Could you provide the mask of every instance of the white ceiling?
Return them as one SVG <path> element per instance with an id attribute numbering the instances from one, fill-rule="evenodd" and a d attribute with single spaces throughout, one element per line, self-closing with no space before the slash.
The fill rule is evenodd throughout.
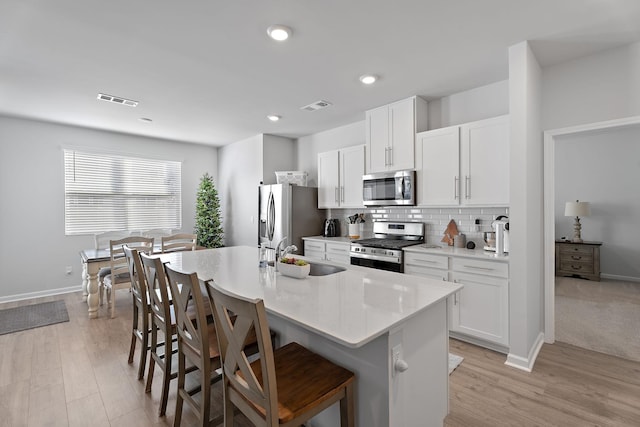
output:
<path id="1" fill-rule="evenodd" d="M 433 99 L 508 78 L 508 46 L 529 39 L 542 65 L 548 65 L 640 39 L 640 0 L 257 0 L 172 0 L 0 0 L 0 114 L 24 117 L 161 138 L 220 146 L 261 133 L 299 137 L 364 119 L 364 110 L 413 95 Z M 294 36 L 283 44 L 268 39 L 266 28 L 275 23 L 292 27 Z M 99 92 L 140 101 L 135 108 L 95 100 Z M 315 112 L 300 111 L 300 107 L 319 100 L 331 101 L 332 106 Z M 378 84 L 365 88 L 357 78 L 367 72 L 382 76 Z M 284 118 L 278 123 L 268 122 L 266 114 L 279 114 Z M 141 116 L 153 119 L 152 124 L 140 121 Z"/>

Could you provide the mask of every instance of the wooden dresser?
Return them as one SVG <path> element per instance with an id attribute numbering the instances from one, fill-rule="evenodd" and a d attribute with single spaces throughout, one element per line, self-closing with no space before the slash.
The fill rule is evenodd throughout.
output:
<path id="1" fill-rule="evenodd" d="M 600 247 L 603 242 L 585 241 L 581 243 L 576 243 L 569 240 L 556 240 L 555 247 L 555 272 L 557 276 L 575 277 L 592 280 L 600 281 Z"/>

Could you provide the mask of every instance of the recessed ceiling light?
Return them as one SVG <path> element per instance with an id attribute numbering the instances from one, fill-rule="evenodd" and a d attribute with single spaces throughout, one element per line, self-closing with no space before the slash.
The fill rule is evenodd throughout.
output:
<path id="1" fill-rule="evenodd" d="M 268 115 L 267 117 L 270 121 L 275 122 L 279 121 L 281 118 L 281 116 L 277 115 Z"/>
<path id="2" fill-rule="evenodd" d="M 376 75 L 368 74 L 367 74 L 360 76 L 360 78 L 359 78 L 362 83 L 366 85 L 370 85 L 376 82 L 378 78 Z"/>
<path id="3" fill-rule="evenodd" d="M 292 31 L 289 27 L 282 25 L 271 25 L 267 30 L 267 34 L 273 39 L 277 41 L 283 41 L 288 39 L 291 35 Z"/>
<path id="4" fill-rule="evenodd" d="M 138 121 L 140 121 L 144 122 L 149 123 L 153 121 L 151 118 L 142 117 L 138 119 L 140 120 Z"/>

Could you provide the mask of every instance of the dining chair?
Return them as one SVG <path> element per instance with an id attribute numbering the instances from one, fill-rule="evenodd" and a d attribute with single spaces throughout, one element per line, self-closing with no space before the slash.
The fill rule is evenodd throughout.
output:
<path id="1" fill-rule="evenodd" d="M 138 373 L 138 380 L 143 378 L 149 346 L 150 324 L 150 309 L 148 291 L 145 277 L 142 273 L 142 268 L 139 254 L 137 250 L 124 245 L 123 250 L 128 269 L 129 276 L 131 279 L 131 289 L 133 300 L 133 312 L 131 334 L 131 340 L 128 359 L 129 364 L 133 363 L 134 354 L 137 340 L 141 342 L 140 355 Z"/>
<path id="2" fill-rule="evenodd" d="M 174 421 L 174 426 L 180 426 L 182 416 L 183 402 L 187 402 L 195 411 L 199 420 L 198 426 L 217 425 L 223 418 L 220 416 L 211 421 L 209 420 L 211 389 L 211 381 L 219 381 L 222 376 L 216 373 L 220 366 L 220 358 L 215 326 L 206 320 L 205 306 L 208 302 L 203 295 L 204 283 L 200 282 L 195 273 L 186 273 L 173 268 L 170 264 L 165 264 L 164 268 L 168 281 L 176 317 L 176 326 L 178 338 L 178 378 L 176 407 Z M 200 395 L 199 401 L 195 400 L 193 391 L 187 390 L 185 386 L 185 379 L 187 371 L 187 360 L 200 371 L 200 383 L 198 388 Z M 195 306 L 195 316 L 189 316 L 188 312 L 190 303 Z"/>
<path id="3" fill-rule="evenodd" d="M 94 247 L 96 251 L 109 249 L 109 244 L 110 240 L 121 239 L 130 235 L 130 232 L 125 230 L 118 231 L 108 231 L 94 234 Z M 99 290 L 99 305 L 102 306 L 104 297 L 104 288 L 101 284 L 103 283 L 104 277 L 110 273 L 110 266 L 100 268 L 98 272 Z"/>
<path id="4" fill-rule="evenodd" d="M 161 249 L 162 253 L 174 252 L 181 251 L 191 251 L 196 250 L 197 244 L 197 234 L 192 234 L 181 233 L 179 234 L 175 234 L 168 236 L 161 236 Z"/>
<path id="5" fill-rule="evenodd" d="M 110 261 L 109 265 L 110 271 L 103 279 L 99 285 L 107 291 L 108 307 L 110 311 L 111 318 L 115 317 L 115 291 L 119 289 L 130 289 L 132 278 L 129 273 L 128 265 L 124 255 L 124 250 L 123 248 L 126 244 L 131 249 L 135 249 L 139 252 L 148 253 L 152 251 L 153 245 L 153 238 L 148 238 L 141 236 L 130 236 L 117 240 L 110 240 Z"/>
<path id="6" fill-rule="evenodd" d="M 232 427 L 235 407 L 239 409 L 255 426 L 299 426 L 336 402 L 340 402 L 341 427 L 354 427 L 354 397 L 353 393 L 355 374 L 294 342 L 274 350 L 271 341 L 264 303 L 262 299 L 250 299 L 235 295 L 220 289 L 209 280 L 206 287 L 214 315 L 223 373 L 224 423 L 225 427 Z M 260 358 L 249 363 L 246 347 L 247 333 L 255 330 Z"/>

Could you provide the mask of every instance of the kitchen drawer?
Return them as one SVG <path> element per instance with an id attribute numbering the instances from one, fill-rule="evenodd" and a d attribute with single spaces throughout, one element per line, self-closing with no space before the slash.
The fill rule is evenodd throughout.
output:
<path id="1" fill-rule="evenodd" d="M 455 271 L 473 274 L 494 276 L 508 278 L 509 274 L 508 267 L 508 263 L 504 262 L 499 262 L 479 260 L 468 258 L 461 258 L 455 257 L 451 259 L 452 264 L 451 268 Z"/>
<path id="2" fill-rule="evenodd" d="M 444 269 L 448 269 L 448 257 L 446 256 L 427 254 L 423 254 L 412 252 L 404 252 L 404 258 L 405 272 L 407 266 L 413 266 L 433 268 Z"/>
<path id="3" fill-rule="evenodd" d="M 325 243 L 321 242 L 305 240 L 304 243 L 304 252 L 306 256 L 307 252 L 308 251 L 314 251 L 325 252 Z"/>

